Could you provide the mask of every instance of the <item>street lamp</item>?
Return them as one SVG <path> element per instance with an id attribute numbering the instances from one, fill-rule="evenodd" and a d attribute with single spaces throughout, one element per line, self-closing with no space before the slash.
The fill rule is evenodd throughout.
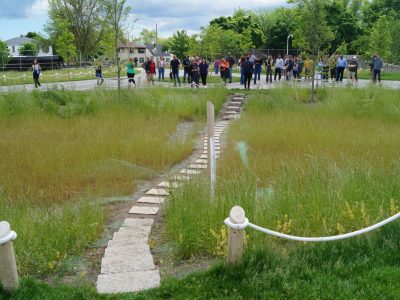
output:
<path id="1" fill-rule="evenodd" d="M 287 40 L 287 55 L 289 55 L 289 39 L 292 38 L 293 38 L 293 34 L 289 34 L 291 35 L 288 35 Z"/>

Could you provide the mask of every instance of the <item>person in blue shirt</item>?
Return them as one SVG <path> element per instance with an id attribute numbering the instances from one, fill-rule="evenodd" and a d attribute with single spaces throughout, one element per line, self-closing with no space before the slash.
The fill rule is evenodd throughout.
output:
<path id="1" fill-rule="evenodd" d="M 337 66 L 336 81 L 339 81 L 339 79 L 342 83 L 343 79 L 344 71 L 347 66 L 347 60 L 342 56 L 344 55 L 340 55 L 339 59 L 337 61 Z"/>

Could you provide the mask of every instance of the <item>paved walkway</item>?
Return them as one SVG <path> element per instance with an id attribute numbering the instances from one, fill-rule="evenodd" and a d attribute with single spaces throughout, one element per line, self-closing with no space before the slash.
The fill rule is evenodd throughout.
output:
<path id="1" fill-rule="evenodd" d="M 204 134 L 204 141 L 202 144 L 203 153 L 194 155 L 193 156 L 188 166 L 169 176 L 156 186 L 150 189 L 142 195 L 132 207 L 129 212 L 131 216 L 126 218 L 122 226 L 118 231 L 114 233 L 113 237 L 108 243 L 101 265 L 101 273 L 98 277 L 97 284 L 97 289 L 99 293 L 111 293 L 134 292 L 159 286 L 160 282 L 160 275 L 159 271 L 154 263 L 148 242 L 148 240 L 155 218 L 173 190 L 180 187 L 184 181 L 189 180 L 194 176 L 202 173 L 207 167 L 208 156 L 207 147 L 207 136 Z M 239 118 L 244 101 L 244 95 L 236 94 L 230 98 L 229 102 L 225 104 L 225 109 L 223 113 L 221 121 L 216 122 L 214 130 L 215 140 L 216 157 L 218 158 L 222 150 L 220 141 L 231 121 Z"/>
<path id="2" fill-rule="evenodd" d="M 54 83 L 43 83 L 40 90 L 58 89 L 75 90 L 81 91 L 88 90 L 93 90 L 98 88 L 96 84 L 96 79 L 91 80 L 73 81 Z M 288 82 L 282 79 L 281 81 L 266 84 L 266 75 L 261 75 L 260 82 L 259 80 L 255 86 L 252 79 L 251 86 L 252 89 L 269 89 L 279 87 L 285 84 L 301 87 L 311 87 L 311 82 L 303 80 L 298 82 Z M 319 86 L 332 87 L 346 87 L 351 86 L 363 88 L 373 85 L 372 80 L 360 80 L 354 84 L 349 83 L 346 79 L 342 82 L 318 82 Z M 24 90 L 27 91 L 31 91 L 35 89 L 33 84 L 28 84 L 4 86 L 0 86 L 0 92 L 11 92 Z M 146 75 L 144 71 L 141 71 L 137 76 L 136 80 L 139 88 L 149 87 L 150 85 L 146 81 Z M 396 89 L 400 89 L 400 81 L 392 81 L 382 80 L 379 86 Z M 118 82 L 116 78 L 106 78 L 103 87 L 107 89 L 116 89 L 118 85 Z M 244 89 L 243 85 L 237 82 L 226 85 L 227 89 Z M 156 81 L 156 85 L 159 86 L 174 88 L 173 84 L 169 83 L 169 78 L 164 82 L 160 82 Z M 122 77 L 121 85 L 125 90 L 128 85 L 127 77 Z M 240 74 L 234 72 L 233 77 L 240 78 Z M 214 84 L 212 83 L 207 86 L 212 87 L 221 84 Z M 182 88 L 187 88 L 190 86 L 182 84 Z M 211 77 L 220 77 L 212 73 L 211 72 Z M 182 80 L 183 74 L 180 74 Z M 204 88 L 202 85 L 200 88 Z"/>

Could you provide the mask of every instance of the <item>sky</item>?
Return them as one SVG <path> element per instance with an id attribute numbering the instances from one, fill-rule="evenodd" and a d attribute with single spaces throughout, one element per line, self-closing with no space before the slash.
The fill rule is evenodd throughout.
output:
<path id="1" fill-rule="evenodd" d="M 128 20 L 127 29 L 130 38 L 137 37 L 143 28 L 154 29 L 157 23 L 159 35 L 164 37 L 172 35 L 177 30 L 185 30 L 190 34 L 199 32 L 201 26 L 206 26 L 211 19 L 224 15 L 232 15 L 235 9 L 241 8 L 246 9 L 258 9 L 263 8 L 272 9 L 281 6 L 287 5 L 285 0 L 192 0 L 188 1 L 180 0 L 127 0 L 128 5 L 131 7 L 131 13 Z M 29 31 L 35 31 L 44 33 L 43 28 L 47 21 L 48 0 L 0 0 L 0 39 L 5 40 L 25 34 Z"/>

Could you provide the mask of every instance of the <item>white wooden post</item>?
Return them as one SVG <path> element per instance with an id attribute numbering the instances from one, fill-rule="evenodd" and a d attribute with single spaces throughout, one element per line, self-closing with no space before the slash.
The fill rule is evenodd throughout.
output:
<path id="1" fill-rule="evenodd" d="M 2 286 L 5 291 L 10 292 L 14 292 L 18 288 L 19 284 L 16 262 L 13 245 L 13 241 L 17 236 L 15 232 L 10 230 L 10 223 L 2 221 L 0 224 L 0 281 Z"/>
<path id="2" fill-rule="evenodd" d="M 244 229 L 234 229 L 228 226 L 228 239 L 227 260 L 227 264 L 229 265 L 241 263 L 243 255 L 244 245 Z M 229 219 L 231 223 L 236 224 L 243 224 L 245 221 L 245 213 L 243 208 L 239 206 L 234 206 L 230 212 Z"/>
<path id="3" fill-rule="evenodd" d="M 214 125 L 214 106 L 212 102 L 208 101 L 207 104 L 207 159 L 208 157 L 207 166 L 208 167 L 207 172 L 210 182 L 211 193 L 211 197 L 214 198 L 215 193 L 216 171 L 216 161 L 215 148 Z"/>

